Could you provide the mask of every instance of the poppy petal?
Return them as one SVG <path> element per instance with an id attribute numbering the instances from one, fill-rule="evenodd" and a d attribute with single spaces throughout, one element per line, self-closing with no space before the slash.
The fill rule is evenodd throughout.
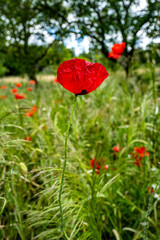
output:
<path id="1" fill-rule="evenodd" d="M 97 88 L 108 76 L 109 75 L 104 66 L 98 63 L 93 63 L 85 61 L 87 60 L 81 59 L 72 59 L 64 62 L 60 65 L 57 71 L 57 78 L 59 83 L 65 88 L 69 91 L 77 95 L 82 95 L 87 94 L 97 89 Z"/>

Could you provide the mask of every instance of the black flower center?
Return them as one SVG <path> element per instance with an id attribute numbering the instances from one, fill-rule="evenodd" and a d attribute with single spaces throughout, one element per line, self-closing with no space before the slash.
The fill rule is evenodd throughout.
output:
<path id="1" fill-rule="evenodd" d="M 81 93 L 76 94 L 76 96 L 79 95 L 84 95 L 88 93 L 85 89 L 80 92 Z"/>

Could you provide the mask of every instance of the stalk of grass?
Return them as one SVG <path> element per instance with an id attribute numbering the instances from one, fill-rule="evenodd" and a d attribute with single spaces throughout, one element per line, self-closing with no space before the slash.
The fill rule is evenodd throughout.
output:
<path id="1" fill-rule="evenodd" d="M 61 198 L 63 189 L 64 176 L 66 168 L 67 158 L 67 144 L 69 133 L 71 123 L 73 115 L 75 108 L 75 106 L 77 97 L 76 94 L 73 102 L 73 104 L 72 111 L 70 117 L 67 128 L 65 140 L 65 158 L 62 172 L 61 181 L 59 195 L 59 203 L 61 218 L 62 226 L 62 230 L 64 235 L 67 240 L 69 240 L 69 239 L 65 231 L 65 225 L 63 213 Z"/>

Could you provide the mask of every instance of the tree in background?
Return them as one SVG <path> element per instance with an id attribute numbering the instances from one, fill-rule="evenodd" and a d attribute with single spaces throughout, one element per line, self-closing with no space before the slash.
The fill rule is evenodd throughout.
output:
<path id="1" fill-rule="evenodd" d="M 149 33 L 152 27 L 157 20 L 159 21 L 158 16 L 158 1 L 154 1 L 148 0 L 145 8 L 138 10 L 141 0 L 117 0 L 119 1 L 111 0 L 100 0 L 96 1 L 92 0 L 71 0 L 70 3 L 72 7 L 74 15 L 73 16 L 74 20 L 73 24 L 74 28 L 79 30 L 75 32 L 78 37 L 90 36 L 91 41 L 92 45 L 100 49 L 104 55 L 108 58 L 109 47 L 109 43 L 116 43 L 119 41 L 126 42 L 126 48 L 124 54 L 124 58 L 121 63 L 126 71 L 126 75 L 128 76 L 130 66 L 136 45 L 141 38 L 141 35 L 145 32 L 146 36 Z"/>
<path id="2" fill-rule="evenodd" d="M 3 52 L 6 58 L 10 56 L 10 61 L 7 67 L 14 69 L 18 69 L 19 73 L 25 73 L 28 75 L 29 79 L 33 79 L 37 81 L 36 77 L 36 73 L 40 67 L 39 63 L 46 55 L 50 47 L 53 46 L 54 42 L 61 38 L 62 34 L 63 25 L 65 22 L 63 15 L 68 14 L 64 12 L 65 10 L 62 5 L 63 5 L 63 1 L 57 1 L 53 4 L 52 9 L 52 25 L 49 25 L 50 21 L 45 20 L 50 17 L 48 13 L 46 19 L 46 9 L 43 8 L 43 1 L 31 0 L 0 0 L 0 11 L 1 17 L 0 28 L 2 29 L 0 38 L 4 40 L 3 48 Z M 54 38 L 52 39 L 49 45 L 46 40 L 46 33 Z M 52 26 L 52 31 L 50 31 Z M 61 12 L 61 15 L 58 13 Z"/>

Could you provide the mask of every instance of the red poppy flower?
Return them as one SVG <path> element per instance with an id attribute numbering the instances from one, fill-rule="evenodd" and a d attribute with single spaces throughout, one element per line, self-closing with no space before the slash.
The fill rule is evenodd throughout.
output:
<path id="1" fill-rule="evenodd" d="M 14 87 L 11 91 L 13 92 L 11 93 L 16 93 L 18 90 L 15 88 Z"/>
<path id="2" fill-rule="evenodd" d="M 114 146 L 113 149 L 114 152 L 118 152 L 122 149 L 118 146 Z"/>
<path id="3" fill-rule="evenodd" d="M 112 50 L 110 53 L 109 51 L 108 58 L 112 58 L 116 59 L 120 58 L 120 57 L 122 54 L 125 48 L 125 42 L 123 42 L 119 44 L 114 44 L 112 48 Z"/>
<path id="4" fill-rule="evenodd" d="M 104 166 L 105 170 L 107 170 L 109 166 L 107 164 Z"/>
<path id="5" fill-rule="evenodd" d="M 6 99 L 6 96 L 1 96 L 1 99 Z"/>
<path id="6" fill-rule="evenodd" d="M 15 98 L 16 100 L 21 99 L 25 99 L 26 97 L 26 95 L 24 94 L 15 93 Z"/>
<path id="7" fill-rule="evenodd" d="M 152 187 L 148 187 L 148 192 L 151 194 L 155 193 L 154 192 L 154 188 Z"/>
<path id="8" fill-rule="evenodd" d="M 58 79 L 56 78 L 55 77 L 53 81 L 56 83 L 58 82 Z"/>
<path id="9" fill-rule="evenodd" d="M 107 165 L 103 165 L 103 164 L 101 161 L 100 163 L 98 159 L 96 162 L 95 161 L 95 158 L 91 159 L 90 162 L 91 168 L 95 167 L 94 166 L 94 161 L 95 163 L 96 173 L 97 174 L 101 173 L 100 172 L 101 166 L 104 166 L 105 171 L 106 170 L 108 169 L 108 165 L 106 164 Z M 103 157 L 102 159 L 103 163 L 105 160 Z"/>
<path id="10" fill-rule="evenodd" d="M 36 81 L 35 80 L 31 80 L 27 83 L 31 85 L 37 84 L 36 83 Z"/>
<path id="11" fill-rule="evenodd" d="M 136 147 L 135 146 L 134 151 L 138 153 L 140 157 L 148 156 L 151 155 L 147 152 L 147 148 L 143 147 L 138 148 L 140 147 Z"/>
<path id="12" fill-rule="evenodd" d="M 97 88 L 108 76 L 109 75 L 104 66 L 98 63 L 93 63 L 85 61 L 87 60 L 82 59 L 78 59 L 74 59 L 68 60 L 62 63 L 59 67 L 57 71 L 57 78 L 59 83 L 65 88 L 69 91 L 77 95 L 82 95 L 87 94 L 97 89 Z"/>
<path id="13" fill-rule="evenodd" d="M 141 167 L 142 165 L 142 159 L 137 159 L 134 163 L 137 167 Z"/>
<path id="14" fill-rule="evenodd" d="M 0 89 L 7 89 L 7 86 L 3 85 L 0 87 Z"/>
<path id="15" fill-rule="evenodd" d="M 26 89 L 28 90 L 26 91 L 30 91 L 34 90 L 30 87 Z"/>
<path id="16" fill-rule="evenodd" d="M 95 164 L 96 169 L 98 169 L 98 171 L 101 167 L 98 160 L 97 160 Z M 91 159 L 90 163 L 92 168 L 93 168 L 95 159 L 94 157 L 93 159 Z"/>
<path id="17" fill-rule="evenodd" d="M 22 85 L 22 83 L 17 83 L 16 85 L 17 87 L 21 87 Z"/>
<path id="18" fill-rule="evenodd" d="M 134 152 L 131 152 L 130 155 L 133 156 L 134 160 L 135 158 L 134 164 L 138 166 L 139 167 L 143 166 L 142 165 L 142 160 L 144 156 L 148 156 L 151 155 L 147 152 L 147 148 L 143 147 L 135 147 L 134 150 Z"/>
<path id="19" fill-rule="evenodd" d="M 26 137 L 25 138 L 26 141 L 31 141 L 32 139 L 32 137 L 30 136 Z"/>
<path id="20" fill-rule="evenodd" d="M 34 105 L 30 111 L 26 113 L 26 116 L 31 117 L 34 115 L 37 110 L 37 107 Z"/>

